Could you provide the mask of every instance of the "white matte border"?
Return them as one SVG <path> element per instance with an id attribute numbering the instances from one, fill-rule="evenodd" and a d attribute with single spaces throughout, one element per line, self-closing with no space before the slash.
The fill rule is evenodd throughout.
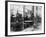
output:
<path id="1" fill-rule="evenodd" d="M 20 3 L 12 2 L 8 2 L 8 35 L 13 35 L 24 34 L 33 34 L 40 33 L 44 33 L 44 4 L 37 4 L 33 3 L 35 4 L 31 3 Z M 11 32 L 10 29 L 10 4 L 14 4 L 25 5 L 31 5 L 38 6 L 42 6 L 42 14 L 41 12 L 42 16 L 42 30 L 38 31 L 34 31 L 26 32 Z"/>

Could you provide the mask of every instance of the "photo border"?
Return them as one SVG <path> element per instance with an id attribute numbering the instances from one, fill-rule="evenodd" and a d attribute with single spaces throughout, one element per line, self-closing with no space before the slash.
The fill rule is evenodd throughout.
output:
<path id="1" fill-rule="evenodd" d="M 45 3 L 39 2 L 33 2 L 21 1 L 5 1 L 5 36 L 21 36 L 32 35 L 38 35 L 45 34 Z M 31 3 L 40 4 L 44 4 L 44 33 L 40 33 L 32 34 L 26 34 L 14 35 L 8 35 L 8 2 L 14 2 L 25 3 Z"/>

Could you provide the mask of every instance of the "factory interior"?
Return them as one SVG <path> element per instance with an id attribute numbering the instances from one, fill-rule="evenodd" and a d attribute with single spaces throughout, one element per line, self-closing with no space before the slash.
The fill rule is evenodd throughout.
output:
<path id="1" fill-rule="evenodd" d="M 11 23 L 10 26 L 11 31 L 16 31 L 14 32 L 19 31 L 34 31 L 39 29 L 41 24 L 41 18 L 42 20 L 41 15 L 42 17 L 41 12 L 42 7 L 41 6 L 37 6 L 27 5 L 19 5 L 11 4 L 10 7 L 10 16 L 11 14 L 10 19 L 11 19 L 10 22 Z"/>

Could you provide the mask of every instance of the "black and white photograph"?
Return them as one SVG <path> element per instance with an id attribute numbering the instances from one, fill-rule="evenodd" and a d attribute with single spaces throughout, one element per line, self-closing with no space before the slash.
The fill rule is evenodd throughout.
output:
<path id="1" fill-rule="evenodd" d="M 37 34 L 44 33 L 44 4 L 41 4 L 37 3 L 39 4 L 33 3 L 29 3 L 17 2 L 8 2 L 7 8 L 8 16 L 8 22 L 7 26 L 8 30 L 8 35 L 17 35 L 30 34 Z"/>

